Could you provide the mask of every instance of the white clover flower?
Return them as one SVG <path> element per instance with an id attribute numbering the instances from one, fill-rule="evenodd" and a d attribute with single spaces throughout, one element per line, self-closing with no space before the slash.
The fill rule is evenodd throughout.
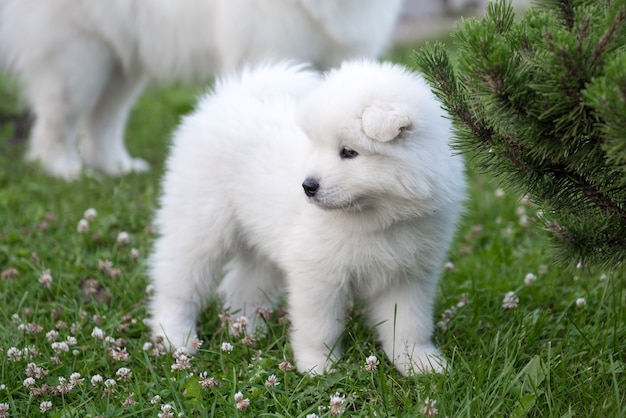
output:
<path id="1" fill-rule="evenodd" d="M 19 349 L 15 347 L 10 347 L 7 351 L 7 356 L 9 360 L 14 361 L 20 361 L 22 358 L 22 351 Z"/>
<path id="2" fill-rule="evenodd" d="M 39 406 L 39 408 L 40 412 L 44 413 L 48 411 L 48 410 L 52 408 L 52 402 L 50 401 L 42 401 Z"/>
<path id="3" fill-rule="evenodd" d="M 519 217 L 519 225 L 523 227 L 527 227 L 531 224 L 527 215 L 523 215 Z"/>
<path id="4" fill-rule="evenodd" d="M 329 403 L 331 415 L 335 416 L 339 415 L 344 412 L 343 411 L 343 407 L 345 400 L 345 395 L 341 397 L 339 392 L 334 393 L 336 394 L 330 396 L 330 403 Z"/>
<path id="5" fill-rule="evenodd" d="M 56 388 L 61 393 L 68 393 L 72 390 L 74 386 L 70 383 L 69 383 L 65 377 L 59 377 L 58 379 L 59 383 Z"/>
<path id="6" fill-rule="evenodd" d="M 293 366 L 289 361 L 285 360 L 279 364 L 279 370 L 283 371 L 284 372 L 288 372 L 292 370 L 293 370 L 294 367 Z"/>
<path id="7" fill-rule="evenodd" d="M 28 362 L 26 369 L 25 368 L 25 373 L 27 377 L 39 378 L 43 378 L 47 373 L 44 369 L 38 366 L 34 362 L 30 362 L 29 364 Z"/>
<path id="8" fill-rule="evenodd" d="M 536 281 L 537 277 L 536 275 L 532 273 L 527 273 L 524 279 L 524 281 L 525 285 L 529 286 L 530 285 Z"/>
<path id="9" fill-rule="evenodd" d="M 173 408 L 170 404 L 165 404 L 161 406 L 161 412 L 157 414 L 158 418 L 172 418 L 174 417 Z"/>
<path id="10" fill-rule="evenodd" d="M 27 377 L 23 382 L 23 386 L 28 388 L 34 385 L 35 385 L 36 382 L 34 378 L 32 377 Z"/>
<path id="11" fill-rule="evenodd" d="M 182 354 L 175 358 L 175 363 L 171 365 L 171 369 L 172 371 L 179 370 L 186 370 L 191 368 L 191 363 L 189 359 L 186 355 Z"/>
<path id="12" fill-rule="evenodd" d="M 252 356 L 251 360 L 254 361 L 261 361 L 262 359 L 262 352 L 263 351 L 259 350 Z"/>
<path id="13" fill-rule="evenodd" d="M 276 375 L 272 374 L 267 379 L 264 384 L 267 387 L 275 387 L 279 385 L 280 383 Z"/>
<path id="14" fill-rule="evenodd" d="M 187 348 L 185 347 L 179 347 L 172 353 L 172 357 L 176 359 L 182 356 L 183 356 L 186 358 L 190 357 L 189 356 L 189 352 Z"/>
<path id="15" fill-rule="evenodd" d="M 250 399 L 248 398 L 246 398 L 236 403 L 236 408 L 241 411 L 245 410 L 249 407 L 250 403 Z"/>
<path id="16" fill-rule="evenodd" d="M 130 238 L 129 234 L 125 231 L 120 231 L 116 239 L 118 246 L 122 246 L 127 245 L 130 243 Z"/>
<path id="17" fill-rule="evenodd" d="M 155 404 L 159 403 L 161 401 L 161 397 L 159 395 L 155 395 L 150 401 L 150 403 L 154 405 Z"/>
<path id="18" fill-rule="evenodd" d="M 378 366 L 380 363 L 376 356 L 372 355 L 366 358 L 365 370 L 368 371 L 373 371 L 377 370 Z"/>
<path id="19" fill-rule="evenodd" d="M 41 285 L 45 288 L 50 288 L 53 280 L 52 276 L 49 269 L 45 269 L 39 278 L 38 280 Z"/>
<path id="20" fill-rule="evenodd" d="M 87 220 L 85 219 L 80 219 L 77 225 L 77 232 L 80 233 L 85 233 L 89 231 L 89 224 Z"/>
<path id="21" fill-rule="evenodd" d="M 221 350 L 224 352 L 228 353 L 232 352 L 233 348 L 232 344 L 231 344 L 227 342 L 223 342 L 221 345 Z"/>
<path id="22" fill-rule="evenodd" d="M 22 354 L 23 358 L 28 359 L 32 359 L 37 353 L 36 349 L 33 347 L 26 347 L 22 350 Z"/>
<path id="23" fill-rule="evenodd" d="M 108 388 L 110 388 L 116 385 L 118 383 L 113 379 L 110 378 L 104 381 L 104 385 Z"/>
<path id="24" fill-rule="evenodd" d="M 461 308 L 465 306 L 469 303 L 469 296 L 467 293 L 463 293 L 458 301 L 456 306 L 459 308 Z"/>
<path id="25" fill-rule="evenodd" d="M 455 266 L 454 265 L 451 261 L 449 261 L 444 264 L 444 270 L 449 271 L 453 270 Z"/>
<path id="26" fill-rule="evenodd" d="M 84 213 L 83 216 L 86 220 L 90 221 L 94 221 L 96 219 L 97 215 L 98 214 L 96 209 L 92 208 L 88 208 Z"/>
<path id="27" fill-rule="evenodd" d="M 147 342 L 143 344 L 142 350 L 145 351 L 150 351 L 153 347 L 153 343 L 151 342 Z"/>
<path id="28" fill-rule="evenodd" d="M 66 339 L 66 343 L 70 346 L 76 345 L 77 343 L 77 339 L 73 336 L 68 336 Z"/>
<path id="29" fill-rule="evenodd" d="M 104 340 L 105 336 L 106 335 L 104 331 L 98 327 L 94 327 L 92 331 L 91 336 L 100 340 Z"/>
<path id="30" fill-rule="evenodd" d="M 91 384 L 94 386 L 96 386 L 101 383 L 102 383 L 104 379 L 103 378 L 101 375 L 97 374 L 91 377 Z"/>
<path id="31" fill-rule="evenodd" d="M 505 309 L 512 309 L 517 307 L 519 303 L 519 298 L 514 291 L 509 291 L 511 292 L 507 292 L 504 298 L 502 303 L 502 307 Z"/>
<path id="32" fill-rule="evenodd" d="M 43 331 L 43 327 L 41 325 L 34 323 L 30 323 L 28 324 L 27 333 L 30 334 L 37 334 Z"/>
<path id="33" fill-rule="evenodd" d="M 242 392 L 238 392 L 234 395 L 234 399 L 236 403 L 236 407 L 237 409 L 242 411 L 248 408 L 250 404 L 250 400 L 248 398 L 244 398 Z"/>
<path id="34" fill-rule="evenodd" d="M 435 400 L 431 400 L 431 399 L 427 397 L 424 402 L 424 405 L 421 411 L 424 416 L 428 418 L 431 418 L 435 416 L 438 412 L 437 408 L 435 406 L 437 401 Z"/>
<path id="35" fill-rule="evenodd" d="M 129 255 L 130 259 L 135 260 L 139 258 L 140 257 L 140 253 L 138 249 L 136 248 L 131 248 L 129 252 Z"/>
<path id="36" fill-rule="evenodd" d="M 218 315 L 219 320 L 223 323 L 229 321 L 231 317 L 229 313 L 227 312 L 222 312 Z"/>
<path id="37" fill-rule="evenodd" d="M 238 336 L 242 333 L 245 333 L 247 325 L 248 325 L 248 319 L 244 316 L 240 316 L 239 318 L 230 321 L 230 333 L 234 336 Z"/>
<path id="38" fill-rule="evenodd" d="M 52 330 L 46 333 L 46 339 L 50 342 L 54 342 L 58 340 L 59 335 L 58 331 L 54 330 Z"/>
<path id="39" fill-rule="evenodd" d="M 126 380 L 132 376 L 132 371 L 128 368 L 124 367 L 117 369 L 116 375 L 120 378 L 125 381 Z"/>
<path id="40" fill-rule="evenodd" d="M 205 389 L 211 388 L 215 388 L 220 386 L 220 382 L 216 379 L 212 377 L 209 377 L 208 373 L 207 372 L 203 372 L 198 375 L 199 379 L 198 381 L 202 388 Z"/>
<path id="41" fill-rule="evenodd" d="M 578 307 L 582 307 L 586 305 L 586 301 L 584 297 L 583 299 L 581 296 L 581 298 L 577 298 L 575 303 Z"/>
<path id="42" fill-rule="evenodd" d="M 194 336 L 190 342 L 191 348 L 197 351 L 198 350 L 202 347 L 203 343 L 204 342 L 196 337 L 198 336 Z"/>
<path id="43" fill-rule="evenodd" d="M 73 386 L 79 386 L 83 384 L 84 378 L 82 378 L 80 373 L 76 372 L 75 372 L 70 375 L 70 384 Z"/>
<path id="44" fill-rule="evenodd" d="M 69 352 L 69 345 L 65 342 L 53 342 L 51 345 L 51 347 L 56 353 Z"/>
<path id="45" fill-rule="evenodd" d="M 106 350 L 107 354 L 111 356 L 114 360 L 119 361 L 123 361 L 127 359 L 129 355 L 129 354 L 126 347 L 122 347 L 122 348 L 116 346 L 114 347 L 108 347 Z"/>

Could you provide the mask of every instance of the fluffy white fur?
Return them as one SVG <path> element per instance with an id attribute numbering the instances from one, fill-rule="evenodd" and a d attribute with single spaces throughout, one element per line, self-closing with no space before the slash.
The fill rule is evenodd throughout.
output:
<path id="1" fill-rule="evenodd" d="M 146 161 L 131 157 L 124 146 L 123 135 L 129 110 L 147 82 L 205 78 L 220 71 L 233 69 L 244 63 L 264 59 L 287 58 L 310 61 L 322 67 L 336 64 L 346 57 L 373 57 L 381 52 L 389 38 L 402 0 L 149 0 L 0 0 L 0 61 L 19 76 L 36 119 L 31 135 L 28 159 L 40 160 L 48 174 L 66 178 L 76 177 L 84 165 L 111 174 L 147 170 Z M 78 135 L 82 132 L 86 133 L 79 146 Z"/>
<path id="2" fill-rule="evenodd" d="M 403 374 L 443 370 L 445 362 L 431 342 L 433 304 L 439 276 L 466 193 L 462 158 L 448 149 L 449 124 L 422 78 L 399 66 L 358 60 L 344 64 L 321 79 L 313 72 L 283 64 L 263 67 L 218 82 L 214 92 L 201 99 L 196 112 L 185 118 L 175 135 L 163 183 L 163 194 L 155 223 L 160 234 L 150 261 L 150 275 L 155 292 L 152 300 L 150 324 L 155 336 L 165 336 L 171 347 L 187 346 L 194 336 L 198 314 L 209 293 L 216 288 L 231 311 L 245 313 L 254 325 L 254 308 L 271 305 L 280 291 L 287 290 L 288 310 L 292 321 L 290 337 L 298 370 L 319 373 L 327 370 L 342 351 L 340 342 L 346 311 L 353 301 L 361 301 L 388 357 Z"/>

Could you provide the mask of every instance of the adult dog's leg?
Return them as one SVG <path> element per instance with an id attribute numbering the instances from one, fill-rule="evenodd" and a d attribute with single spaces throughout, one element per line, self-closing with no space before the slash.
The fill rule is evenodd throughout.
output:
<path id="1" fill-rule="evenodd" d="M 111 57 L 96 44 L 76 41 L 68 43 L 56 51 L 50 51 L 23 64 L 19 72 L 35 115 L 35 121 L 31 132 L 29 148 L 26 156 L 28 160 L 39 160 L 44 170 L 51 175 L 68 179 L 78 177 L 82 166 L 76 146 L 77 135 L 84 122 L 85 116 L 93 106 L 107 79 L 111 64 Z"/>
<path id="2" fill-rule="evenodd" d="M 106 84 L 102 90 L 100 97 L 87 117 L 87 136 L 81 144 L 81 154 L 86 165 L 100 171 L 113 175 L 126 173 L 135 171 L 140 172 L 147 171 L 150 167 L 144 160 L 130 156 L 124 144 L 124 132 L 129 112 L 137 97 L 143 89 L 147 81 L 145 75 L 138 73 L 124 74 L 120 68 L 116 68 L 111 72 Z"/>

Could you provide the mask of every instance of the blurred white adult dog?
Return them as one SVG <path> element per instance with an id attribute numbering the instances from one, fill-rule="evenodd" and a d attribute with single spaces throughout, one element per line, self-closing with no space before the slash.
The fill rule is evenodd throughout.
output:
<path id="1" fill-rule="evenodd" d="M 149 323 L 155 336 L 164 336 L 171 349 L 190 345 L 195 336 L 196 319 L 209 293 L 217 287 L 228 308 L 250 318 L 250 328 L 255 328 L 255 307 L 271 305 L 280 291 L 285 289 L 292 326 L 290 337 L 298 370 L 318 373 L 326 371 L 342 351 L 340 341 L 347 309 L 355 299 L 364 303 L 369 322 L 375 327 L 385 352 L 402 374 L 441 371 L 446 364 L 431 341 L 433 329 L 432 309 L 440 272 L 457 223 L 465 193 L 463 160 L 449 150 L 450 125 L 423 79 L 401 66 L 364 61 L 347 62 L 320 80 L 314 72 L 284 64 L 264 67 L 218 81 L 215 91 L 202 99 L 194 113 L 185 118 L 175 134 L 163 184 L 163 193 L 155 222 L 159 235 L 149 263 L 151 280 L 155 292 L 151 301 Z"/>
<path id="2" fill-rule="evenodd" d="M 336 64 L 346 57 L 373 57 L 381 53 L 390 37 L 402 0 L 74 0 L 0 0 L 0 62 L 18 75 L 36 118 L 30 139 L 29 160 L 40 160 L 45 171 L 52 175 L 70 179 L 77 176 L 84 165 L 109 174 L 147 170 L 146 161 L 130 157 L 124 145 L 123 136 L 129 110 L 148 81 L 188 80 L 235 68 L 244 62 L 263 59 L 290 58 L 312 62 L 322 67 Z M 77 137 L 82 131 L 86 134 L 79 147 Z"/>

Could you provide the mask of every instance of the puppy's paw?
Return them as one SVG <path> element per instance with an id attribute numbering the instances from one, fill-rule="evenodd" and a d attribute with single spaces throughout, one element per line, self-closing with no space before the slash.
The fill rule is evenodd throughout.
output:
<path id="1" fill-rule="evenodd" d="M 307 353 L 299 353 L 295 352 L 295 358 L 296 366 L 299 372 L 309 374 L 310 376 L 314 376 L 333 372 L 334 370 L 333 366 L 338 359 L 337 353 L 331 353 L 331 354 L 320 352 L 314 352 L 314 350 L 307 350 Z"/>
<path id="2" fill-rule="evenodd" d="M 151 328 L 152 334 L 152 339 L 155 343 L 163 345 L 169 351 L 174 352 L 181 349 L 193 355 L 199 347 L 199 340 L 196 334 L 193 326 L 168 323 L 157 319 L 152 318 L 145 321 L 147 325 Z"/>
<path id="3" fill-rule="evenodd" d="M 122 175 L 134 172 L 139 173 L 149 171 L 150 167 L 148 163 L 144 159 L 127 157 L 112 161 L 98 164 L 93 167 L 111 175 Z"/>
<path id="4" fill-rule="evenodd" d="M 128 172 L 135 172 L 139 173 L 144 172 L 148 172 L 150 169 L 150 165 L 144 160 L 140 158 L 131 158 L 130 164 L 129 164 L 127 173 Z"/>
<path id="5" fill-rule="evenodd" d="M 447 364 L 445 360 L 438 350 L 433 345 L 429 344 L 427 345 L 416 345 L 413 350 L 396 357 L 394 364 L 395 366 L 402 375 L 406 376 L 429 373 L 442 373 L 446 370 Z"/>
<path id="6" fill-rule="evenodd" d="M 75 180 L 79 177 L 82 170 L 82 163 L 78 154 L 70 150 L 55 152 L 55 150 L 47 150 L 41 151 L 37 149 L 30 149 L 25 156 L 26 161 L 31 162 L 39 163 L 44 172 L 51 176 L 63 179 L 68 181 Z"/>
<path id="7" fill-rule="evenodd" d="M 116 150 L 108 149 L 104 151 L 100 150 L 89 140 L 86 140 L 81 143 L 80 150 L 80 155 L 83 161 L 86 166 L 109 175 L 122 175 L 134 172 L 144 172 L 149 171 L 150 167 L 148 163 L 144 160 L 139 158 L 132 158 L 125 149 Z"/>

